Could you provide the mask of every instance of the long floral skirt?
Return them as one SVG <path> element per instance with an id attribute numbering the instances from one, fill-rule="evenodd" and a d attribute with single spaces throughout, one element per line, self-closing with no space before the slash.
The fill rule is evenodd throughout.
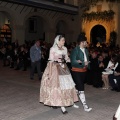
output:
<path id="1" fill-rule="evenodd" d="M 78 97 L 76 92 L 75 85 L 74 83 L 71 75 L 65 63 L 64 65 L 64 69 L 59 63 L 53 62 L 49 62 L 47 65 L 47 66 L 43 74 L 41 82 L 40 91 L 40 102 L 44 103 L 45 105 L 52 106 L 69 106 L 74 104 L 74 102 L 78 101 Z"/>

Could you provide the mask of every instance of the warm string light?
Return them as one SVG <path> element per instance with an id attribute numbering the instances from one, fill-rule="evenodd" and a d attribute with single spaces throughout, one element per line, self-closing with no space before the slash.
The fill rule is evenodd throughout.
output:
<path id="1" fill-rule="evenodd" d="M 87 21 L 98 20 L 109 21 L 113 19 L 114 17 L 114 13 L 115 15 L 114 11 L 110 10 L 109 11 L 97 12 L 85 13 L 84 12 L 82 16 L 83 20 L 83 21 Z"/>
<path id="2" fill-rule="evenodd" d="M 99 2 L 104 2 L 102 1 L 111 2 L 120 2 L 120 0 L 83 0 L 83 2 L 80 7 L 84 10 L 82 11 L 86 11 L 89 10 L 90 6 L 94 6 Z"/>

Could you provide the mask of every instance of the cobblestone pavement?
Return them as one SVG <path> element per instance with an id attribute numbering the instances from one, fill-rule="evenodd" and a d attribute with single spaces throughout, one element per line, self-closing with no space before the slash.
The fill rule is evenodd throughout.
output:
<path id="1" fill-rule="evenodd" d="M 17 71 L 8 67 L 2 67 L 2 65 L 0 65 L 0 120 L 112 120 L 112 117 L 116 111 L 120 102 L 120 93 L 115 92 L 108 90 L 104 90 L 100 88 L 98 89 L 88 85 L 85 85 L 86 89 L 85 93 L 86 93 L 87 104 L 94 109 L 91 112 L 87 113 L 84 111 L 82 106 L 80 102 L 76 103 L 80 106 L 79 110 L 72 107 L 67 107 L 68 113 L 69 114 L 63 115 L 61 112 L 60 108 L 56 109 L 53 109 L 40 103 L 39 102 L 39 94 L 40 82 L 37 78 L 37 74 L 34 80 L 33 81 L 29 79 L 29 71 L 23 71 L 21 70 Z"/>

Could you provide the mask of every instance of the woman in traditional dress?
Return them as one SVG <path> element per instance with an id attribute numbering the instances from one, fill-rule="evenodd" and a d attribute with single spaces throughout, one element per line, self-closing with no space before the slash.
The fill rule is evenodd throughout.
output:
<path id="1" fill-rule="evenodd" d="M 44 103 L 46 105 L 54 107 L 61 107 L 61 110 L 63 114 L 64 114 L 68 113 L 65 107 L 70 106 L 72 106 L 76 108 L 78 108 L 80 107 L 76 105 L 73 103 L 78 101 L 78 98 L 75 87 L 75 83 L 73 81 L 72 77 L 68 68 L 66 64 L 66 62 L 70 62 L 70 60 L 67 54 L 67 49 L 64 45 L 65 41 L 65 38 L 61 35 L 57 35 L 57 37 L 56 37 L 53 45 L 50 50 L 49 59 L 49 61 L 45 70 L 42 77 L 40 91 L 40 102 Z"/>

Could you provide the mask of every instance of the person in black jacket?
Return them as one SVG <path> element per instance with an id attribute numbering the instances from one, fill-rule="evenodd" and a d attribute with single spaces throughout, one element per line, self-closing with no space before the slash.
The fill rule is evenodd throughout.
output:
<path id="1" fill-rule="evenodd" d="M 24 50 L 25 49 L 22 45 L 20 48 L 20 52 L 18 53 L 17 66 L 15 70 L 20 70 L 20 69 L 23 65 Z"/>
<path id="2" fill-rule="evenodd" d="M 13 56 L 12 56 L 10 68 L 14 68 L 15 67 L 15 63 L 17 63 L 18 55 L 18 48 L 15 48 L 13 51 Z"/>
<path id="3" fill-rule="evenodd" d="M 24 47 L 23 58 L 23 71 L 26 71 L 27 69 L 30 58 L 29 52 L 27 46 L 25 49 Z"/>
<path id="4" fill-rule="evenodd" d="M 109 62 L 110 58 L 108 54 L 108 51 L 103 51 L 102 54 L 104 66 L 106 68 Z"/>
<path id="5" fill-rule="evenodd" d="M 103 84 L 102 79 L 102 72 L 104 69 L 104 67 L 103 58 L 101 54 L 97 55 L 95 51 L 94 50 L 91 56 L 90 69 L 88 77 L 89 77 L 88 81 L 88 85 L 90 82 L 93 86 L 94 87 L 99 88 L 100 86 L 101 88 Z"/>

